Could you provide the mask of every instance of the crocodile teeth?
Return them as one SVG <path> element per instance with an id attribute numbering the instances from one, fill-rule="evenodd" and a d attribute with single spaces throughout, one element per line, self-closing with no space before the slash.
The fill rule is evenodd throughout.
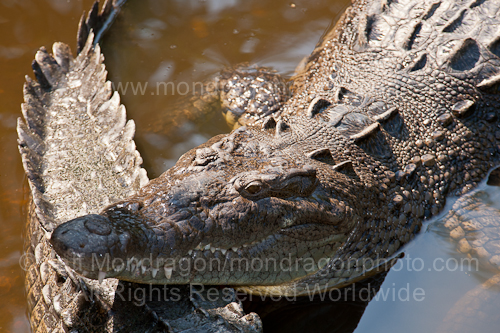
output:
<path id="1" fill-rule="evenodd" d="M 167 279 L 170 279 L 172 274 L 173 268 L 171 267 L 164 267 L 165 275 Z"/>
<path id="2" fill-rule="evenodd" d="M 142 274 L 145 274 L 146 270 L 147 272 L 148 267 L 144 265 L 142 265 L 141 268 Z"/>
<path id="3" fill-rule="evenodd" d="M 130 267 L 130 272 L 134 272 L 136 267 L 136 265 L 135 264 L 131 264 Z"/>
<path id="4" fill-rule="evenodd" d="M 102 282 L 104 279 L 106 275 L 106 273 L 102 271 L 99 271 L 98 276 L 99 283 L 103 283 Z"/>
<path id="5" fill-rule="evenodd" d="M 228 249 L 224 249 L 217 247 L 216 247 L 209 243 L 204 246 L 202 246 L 200 242 L 194 249 L 188 250 L 187 255 L 192 255 L 194 250 L 195 251 L 203 251 L 208 250 L 214 253 L 217 251 L 221 251 L 224 255 L 226 254 Z M 256 240 L 251 243 L 242 245 L 241 248 L 244 248 L 250 247 L 262 242 L 262 240 Z M 235 252 L 237 252 L 240 248 L 238 247 L 231 247 L 230 249 Z M 269 236 L 268 238 L 272 237 L 273 236 Z"/>
<path id="6" fill-rule="evenodd" d="M 160 269 L 154 268 L 152 268 L 152 277 L 155 278 L 156 278 L 157 274 L 159 270 Z"/>

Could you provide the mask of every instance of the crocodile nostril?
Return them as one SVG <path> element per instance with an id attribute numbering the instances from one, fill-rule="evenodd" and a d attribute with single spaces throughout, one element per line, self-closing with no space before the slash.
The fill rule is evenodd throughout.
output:
<path id="1" fill-rule="evenodd" d="M 81 246 L 79 247 L 83 249 L 85 246 L 86 245 L 82 243 L 78 246 Z"/>
<path id="2" fill-rule="evenodd" d="M 89 216 L 89 217 L 84 223 L 86 229 L 92 233 L 103 236 L 106 236 L 110 234 L 112 230 L 108 223 L 108 220 L 104 217 L 97 215 L 92 215 L 94 216 Z"/>

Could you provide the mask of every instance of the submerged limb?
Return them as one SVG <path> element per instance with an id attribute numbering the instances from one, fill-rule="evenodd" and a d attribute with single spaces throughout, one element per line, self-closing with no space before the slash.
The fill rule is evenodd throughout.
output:
<path id="1" fill-rule="evenodd" d="M 249 66 L 248 64 L 240 64 L 235 67 L 223 70 L 220 77 L 220 92 L 222 112 L 225 116 L 227 123 L 234 128 L 241 126 L 247 126 L 255 123 L 262 122 L 263 118 L 274 113 L 279 110 L 288 97 L 288 91 L 285 80 L 275 71 L 266 67 Z"/>
<path id="2" fill-rule="evenodd" d="M 287 83 L 279 73 L 267 67 L 261 67 L 244 63 L 231 67 L 225 68 L 196 88 L 191 96 L 186 96 L 168 108 L 176 112 L 165 113 L 151 126 L 150 130 L 156 132 L 164 132 L 180 126 L 187 121 L 198 122 L 202 119 L 208 119 L 218 112 L 221 112 L 229 127 L 233 129 L 242 126 L 247 126 L 254 123 L 262 122 L 265 117 L 271 115 L 279 110 L 288 97 Z"/>
<path id="3" fill-rule="evenodd" d="M 477 331 L 481 331 L 486 332 L 482 329 L 489 329 L 498 328 L 500 321 L 500 315 L 498 311 L 500 304 L 500 273 L 499 273 L 475 288 L 469 291 L 449 310 L 437 332 L 445 332 L 450 333 L 454 332 Z"/>
<path id="4" fill-rule="evenodd" d="M 493 188 L 487 188 L 484 190 L 478 190 L 458 199 L 452 209 L 444 219 L 445 223 L 444 226 L 449 232 L 450 239 L 456 244 L 457 251 L 473 258 L 477 258 L 483 267 L 494 272 L 500 272 L 500 240 L 497 238 L 500 233 L 500 211 L 496 204 L 495 193 L 490 191 Z M 496 169 L 491 173 L 488 183 L 492 183 L 492 176 L 496 175 Z"/>
<path id="5" fill-rule="evenodd" d="M 457 200 L 452 209 L 446 217 L 444 226 L 449 232 L 450 239 L 456 244 L 457 251 L 465 255 L 471 260 L 477 260 L 483 270 L 492 271 L 494 275 L 481 284 L 464 294 L 447 313 L 438 331 L 443 332 L 462 332 L 468 330 L 482 331 L 482 328 L 486 329 L 499 326 L 500 318 L 498 311 L 500 304 L 500 241 L 497 237 L 500 233 L 500 210 L 495 206 L 498 201 L 487 187 L 486 190 L 476 191 Z M 498 176 L 500 169 L 491 171 L 487 184 L 494 186 L 499 186 Z"/>

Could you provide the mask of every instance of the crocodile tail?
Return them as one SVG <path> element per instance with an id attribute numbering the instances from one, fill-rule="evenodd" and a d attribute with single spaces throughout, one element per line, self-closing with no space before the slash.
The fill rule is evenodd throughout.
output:
<path id="1" fill-rule="evenodd" d="M 95 46 L 100 40 L 104 33 L 108 30 L 112 23 L 119 13 L 122 5 L 127 1 L 125 0 L 105 0 L 105 1 L 100 11 L 99 10 L 99 1 L 96 0 L 93 5 L 87 16 L 85 16 L 85 11 L 82 15 L 79 23 L 77 35 L 77 53 L 79 54 L 83 49 L 88 39 L 90 32 L 94 31 L 93 45 Z"/>
<path id="2" fill-rule="evenodd" d="M 51 55 L 44 47 L 39 50 L 32 65 L 36 80 L 27 77 L 24 87 L 23 119 L 18 119 L 18 144 L 30 188 L 32 201 L 30 206 L 24 258 L 29 317 L 33 332 L 59 332 L 68 331 L 68 327 L 90 330 L 86 325 L 91 322 L 99 324 L 95 331 L 103 331 L 110 316 L 109 307 L 117 281 L 110 280 L 99 285 L 74 275 L 72 271 L 59 262 L 48 242 L 52 230 L 59 224 L 72 217 L 98 211 L 111 200 L 116 200 L 127 197 L 148 181 L 145 170 L 140 167 L 142 160 L 135 148 L 133 137 L 135 129 L 133 121 L 126 121 L 125 108 L 121 105 L 118 93 L 112 94 L 111 83 L 106 81 L 106 72 L 99 46 L 95 44 L 94 31 L 102 33 L 104 26 L 101 22 L 108 22 L 113 12 L 111 2 L 107 2 L 97 20 L 89 19 L 84 23 L 88 29 L 85 43 L 75 59 L 68 45 L 61 43 L 54 43 Z M 106 169 L 107 173 L 95 169 L 100 167 Z M 92 10 L 89 18 L 95 17 Z M 80 30 L 79 37 L 84 36 Z"/>
<path id="3" fill-rule="evenodd" d="M 109 192 L 116 184 L 106 179 L 97 179 L 98 170 L 93 170 L 89 165 L 87 171 L 82 170 L 89 159 L 105 159 L 115 174 L 109 175 L 125 184 L 137 184 L 132 187 L 136 190 L 148 181 L 144 170 L 138 166 L 143 162 L 133 143 L 135 127 L 133 121 L 126 121 L 125 107 L 121 105 L 118 93 L 112 94 L 111 83 L 106 81 L 106 72 L 99 46 L 93 47 L 93 32 L 77 58 L 73 59 L 69 47 L 61 43 L 54 43 L 52 56 L 42 47 L 36 54 L 33 67 L 37 82 L 28 78 L 24 88 L 25 102 L 22 106 L 24 120 L 18 119 L 19 147 L 30 184 L 35 207 L 45 229 L 50 232 L 56 224 L 67 219 L 68 214 L 83 214 L 101 209 L 92 202 L 106 203 Z M 83 176 L 88 177 L 87 181 L 96 182 L 97 192 L 85 194 L 75 180 Z M 68 202 L 66 208 L 54 209 L 54 204 L 67 195 L 69 190 L 82 201 L 78 204 Z M 83 144 L 81 154 L 76 154 L 74 149 L 82 146 L 79 139 L 86 136 L 95 136 L 96 140 L 91 153 Z M 116 199 L 130 195 L 131 189 L 115 192 Z M 80 169 L 70 169 L 79 163 Z M 79 176 L 71 173 L 82 172 Z"/>

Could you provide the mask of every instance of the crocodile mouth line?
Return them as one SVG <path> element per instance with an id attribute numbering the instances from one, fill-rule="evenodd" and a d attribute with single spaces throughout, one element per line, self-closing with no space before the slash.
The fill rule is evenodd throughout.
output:
<path id="1" fill-rule="evenodd" d="M 250 243 L 246 243 L 241 245 L 242 246 L 236 246 L 225 248 L 216 247 L 210 243 L 204 245 L 203 246 L 201 241 L 195 248 L 188 251 L 188 255 L 192 255 L 195 251 L 204 251 L 208 250 L 213 254 L 216 252 L 221 252 L 224 256 L 229 251 L 235 252 L 236 253 L 240 250 L 244 248 L 251 247 L 258 244 L 263 243 L 264 243 L 269 240 L 275 238 L 275 234 L 271 235 L 270 235 L 263 239 L 257 240 Z"/>
<path id="2" fill-rule="evenodd" d="M 260 244 L 264 244 L 268 241 L 276 238 L 276 234 L 272 234 L 263 239 L 244 244 L 237 247 L 223 248 L 217 247 L 210 243 L 203 245 L 201 241 L 195 248 L 187 251 L 188 257 L 182 256 L 179 258 L 170 258 L 135 256 L 122 260 L 116 265 L 112 265 L 105 270 L 102 264 L 97 272 L 95 269 L 93 272 L 83 271 L 81 275 L 95 278 L 101 282 L 106 278 L 117 278 L 134 282 L 142 281 L 159 282 L 163 281 L 167 283 L 170 281 L 174 283 L 179 283 L 179 277 L 185 280 L 190 280 L 189 276 L 197 269 L 193 263 L 196 259 L 209 261 L 215 259 L 223 261 L 240 260 L 242 254 L 241 250 L 246 250 Z M 329 236 L 328 240 L 339 241 L 338 236 Z M 182 268 L 186 259 L 188 262 L 188 268 Z M 318 270 L 324 265 L 318 264 Z M 178 276 L 173 276 L 176 271 Z M 223 256 L 217 256 L 218 253 Z"/>
<path id="3" fill-rule="evenodd" d="M 100 284 L 106 278 L 118 277 L 127 280 L 129 279 L 133 281 L 151 274 L 152 279 L 162 278 L 157 274 L 163 269 L 165 279 L 168 280 L 170 279 L 174 270 L 174 264 L 157 265 L 155 266 L 151 264 L 149 265 L 143 264 L 143 261 L 151 259 L 147 258 L 137 259 L 136 257 L 132 257 L 125 262 L 115 267 L 111 267 L 109 271 L 99 270 L 97 274 L 97 278 Z M 89 277 L 93 274 L 87 271 L 83 271 L 81 275 Z"/>
<path id="4" fill-rule="evenodd" d="M 150 273 L 152 279 L 162 278 L 158 274 L 163 268 L 165 280 L 169 280 L 170 279 L 175 268 L 175 262 L 180 265 L 180 261 L 185 258 L 183 257 L 177 260 L 169 259 L 154 259 L 146 257 L 137 257 L 133 256 L 123 261 L 117 265 L 112 265 L 109 270 L 99 270 L 97 274 L 97 279 L 101 282 L 106 278 L 110 277 L 129 278 L 133 280 L 139 280 Z M 224 260 L 230 260 L 232 253 L 239 255 L 240 250 L 262 243 L 265 243 L 266 241 L 275 237 L 274 235 L 270 235 L 263 239 L 254 241 L 250 243 L 244 244 L 238 247 L 222 248 L 216 247 L 209 243 L 203 246 L 201 242 L 194 248 L 186 252 L 190 256 L 195 256 L 198 254 L 202 254 L 207 251 L 211 252 L 213 255 L 217 252 L 222 254 Z M 82 275 L 87 276 L 93 275 L 88 271 L 82 271 Z M 168 263 L 162 265 L 161 261 L 167 261 Z M 151 264 L 144 264 L 144 261 L 149 261 Z M 127 276 L 122 276 L 124 272 Z M 156 260 L 157 264 L 153 264 Z"/>

